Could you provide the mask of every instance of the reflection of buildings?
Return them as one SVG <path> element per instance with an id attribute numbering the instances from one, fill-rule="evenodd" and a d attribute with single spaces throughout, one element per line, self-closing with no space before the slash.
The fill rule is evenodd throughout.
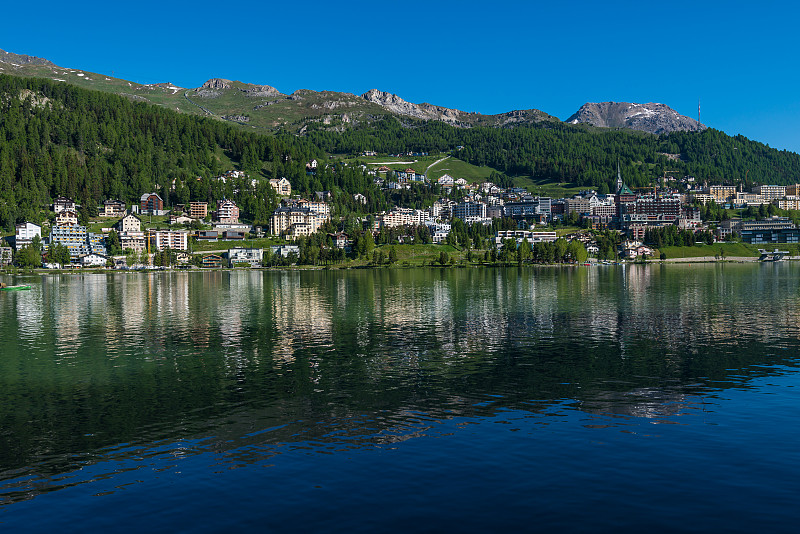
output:
<path id="1" fill-rule="evenodd" d="M 226 367 L 231 375 L 240 375 L 248 366 L 252 360 L 258 360 L 260 355 L 256 352 L 252 355 L 248 354 L 246 348 L 251 346 L 248 337 L 253 331 L 249 326 L 253 316 L 253 312 L 263 308 L 263 273 L 254 271 L 250 272 L 246 271 L 237 273 L 225 273 L 225 280 L 229 286 L 218 291 L 217 307 L 215 311 L 221 339 L 221 346 L 225 360 Z"/>
<path id="2" fill-rule="evenodd" d="M 257 370 L 261 364 L 281 370 L 302 371 L 304 378 L 328 387 L 339 380 L 344 360 L 350 360 L 352 378 L 367 382 L 416 380 L 453 374 L 485 376 L 504 371 L 506 362 L 537 367 L 553 381 L 560 373 L 584 382 L 600 378 L 593 397 L 600 403 L 608 394 L 610 404 L 623 405 L 601 380 L 621 375 L 680 377 L 700 358 L 711 368 L 744 342 L 757 344 L 797 342 L 800 337 L 800 308 L 792 299 L 800 287 L 800 278 L 791 276 L 757 276 L 759 268 L 794 273 L 797 265 L 645 266 L 571 268 L 385 270 L 342 272 L 223 272 L 56 276 L 43 277 L 42 301 L 17 299 L 15 307 L 21 339 L 53 336 L 59 362 L 80 354 L 88 337 L 101 330 L 107 355 L 132 354 L 169 360 L 176 369 L 197 364 L 195 356 L 204 358 L 204 365 L 220 365 L 230 378 Z M 658 395 L 630 390 L 629 414 L 658 413 Z"/>
<path id="3" fill-rule="evenodd" d="M 4 340 L 7 395 L 24 431 L 5 434 L 9 458 L 17 454 L 55 484 L 52 470 L 81 469 L 102 455 L 74 455 L 76 421 L 84 432 L 98 432 L 90 441 L 120 457 L 119 443 L 131 436 L 156 439 L 154 452 L 166 454 L 170 444 L 191 434 L 204 441 L 193 452 L 230 451 L 223 460 L 238 466 L 280 452 L 282 443 L 299 443 L 310 448 L 373 447 L 455 427 L 438 423 L 454 417 L 491 422 L 541 415 L 579 414 L 568 424 L 603 425 L 688 421 L 674 416 L 700 410 L 710 388 L 745 385 L 755 376 L 770 376 L 782 362 L 793 362 L 800 338 L 800 265 L 707 265 L 570 268 L 386 270 L 339 272 L 225 272 L 92 275 L 45 275 L 32 291 L 0 298 L 2 331 L 19 333 Z M 563 417 L 535 417 L 535 424 L 562 424 Z M 64 461 L 40 463 L 42 449 Z M 41 351 L 28 359 L 28 349 Z"/>
<path id="4" fill-rule="evenodd" d="M 24 299 L 17 299 L 13 302 L 16 313 L 17 321 L 17 336 L 27 343 L 39 343 L 44 337 L 44 318 L 45 308 L 42 296 L 43 292 L 36 287 L 37 291 L 31 291 L 29 297 Z M 13 317 L 13 313 L 0 306 L 0 312 Z M 49 283 L 51 277 L 42 277 L 42 285 Z"/>
<path id="5" fill-rule="evenodd" d="M 106 276 L 97 274 L 85 274 L 77 276 L 50 275 L 43 279 L 47 287 L 53 317 L 52 322 L 56 358 L 58 362 L 74 358 L 79 352 L 86 339 L 85 330 L 94 327 L 103 319 L 103 325 L 106 312 L 107 288 Z"/>
<path id="6" fill-rule="evenodd" d="M 272 309 L 272 318 L 277 335 L 277 343 L 273 350 L 276 365 L 293 362 L 297 348 L 311 349 L 322 346 L 330 346 L 332 341 L 332 308 L 329 300 L 323 296 L 322 290 L 325 286 L 314 281 L 301 285 L 302 274 L 285 272 L 275 275 L 272 281 L 273 290 L 271 303 Z"/>

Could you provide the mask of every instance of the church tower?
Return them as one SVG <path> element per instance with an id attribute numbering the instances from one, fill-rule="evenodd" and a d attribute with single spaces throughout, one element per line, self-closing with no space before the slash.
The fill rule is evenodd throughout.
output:
<path id="1" fill-rule="evenodd" d="M 616 186 L 616 191 L 618 192 L 622 189 L 623 185 L 623 182 L 621 177 L 621 173 L 620 168 L 619 161 L 618 159 L 617 166 L 617 177 L 618 175 Z"/>

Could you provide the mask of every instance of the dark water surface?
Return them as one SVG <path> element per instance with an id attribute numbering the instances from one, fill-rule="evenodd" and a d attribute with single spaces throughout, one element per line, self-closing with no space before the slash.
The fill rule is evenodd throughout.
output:
<path id="1" fill-rule="evenodd" d="M 2 281 L 34 283 L 32 291 L 0 294 L 0 532 L 227 532 L 241 529 L 286 532 L 431 531 L 483 532 L 499 530 L 590 532 L 797 532 L 800 515 L 800 374 L 800 264 L 786 263 L 565 268 L 410 270 L 327 272 L 235 272 L 57 275 Z"/>

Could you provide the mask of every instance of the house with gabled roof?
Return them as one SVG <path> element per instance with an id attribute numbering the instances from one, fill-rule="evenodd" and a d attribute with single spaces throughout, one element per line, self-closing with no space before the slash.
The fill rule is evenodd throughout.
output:
<path id="1" fill-rule="evenodd" d="M 269 182 L 270 184 L 279 196 L 291 196 L 291 185 L 288 179 L 284 177 L 278 179 L 270 179 Z"/>
<path id="2" fill-rule="evenodd" d="M 154 193 L 145 193 L 140 198 L 140 211 L 142 214 L 159 215 L 164 215 L 167 213 L 164 209 L 164 202 L 158 194 L 153 192 Z"/>
<path id="3" fill-rule="evenodd" d="M 53 207 L 53 211 L 57 214 L 62 211 L 67 210 L 76 211 L 77 207 L 76 203 L 72 199 L 63 196 L 59 196 L 54 200 Z"/>
<path id="4" fill-rule="evenodd" d="M 59 226 L 78 225 L 78 216 L 77 212 L 70 210 L 62 210 L 56 215 L 55 222 L 55 226 Z"/>
<path id="5" fill-rule="evenodd" d="M 105 200 L 99 210 L 99 216 L 102 217 L 116 218 L 124 216 L 127 209 L 126 204 L 119 200 Z"/>
<path id="6" fill-rule="evenodd" d="M 119 232 L 141 232 L 142 223 L 140 219 L 135 215 L 131 213 L 126 215 L 116 223 L 116 227 Z"/>

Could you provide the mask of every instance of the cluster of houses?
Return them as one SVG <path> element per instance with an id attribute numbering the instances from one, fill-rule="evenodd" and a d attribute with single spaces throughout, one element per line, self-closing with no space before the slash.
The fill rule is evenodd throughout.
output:
<path id="1" fill-rule="evenodd" d="M 613 229 L 624 233 L 628 238 L 623 247 L 623 256 L 651 255 L 653 251 L 642 244 L 647 229 L 674 225 L 681 229 L 704 230 L 698 209 L 692 202 L 706 203 L 711 201 L 728 208 L 773 204 L 783 210 L 800 210 L 800 184 L 788 186 L 760 185 L 748 193 L 729 185 L 696 186 L 688 183 L 689 193 L 682 194 L 666 188 L 635 192 L 625 185 L 618 170 L 616 189 L 612 195 L 585 190 L 570 198 L 552 198 L 532 195 L 523 188 L 503 188 L 488 182 L 472 184 L 445 174 L 435 182 L 445 189 L 464 191 L 461 201 L 441 197 L 428 209 L 395 208 L 375 215 L 371 231 L 408 226 L 428 226 L 433 243 L 443 243 L 451 230 L 451 220 L 457 218 L 468 224 L 491 224 L 494 218 L 506 217 L 517 221 L 517 229 L 497 232 L 492 242 L 499 247 L 508 238 L 532 243 L 556 241 L 555 232 L 536 231 L 534 226 L 549 223 L 556 219 L 577 218 L 589 229 Z M 190 236 L 200 241 L 243 240 L 251 233 L 262 236 L 264 229 L 239 222 L 239 207 L 229 199 L 219 199 L 211 212 L 207 202 L 188 202 L 166 210 L 160 196 L 155 192 L 142 194 L 138 203 L 128 208 L 123 201 L 109 199 L 98 207 L 99 216 L 118 220 L 113 226 L 119 236 L 122 249 L 139 253 L 165 250 L 188 251 Z M 42 240 L 42 226 L 29 222 L 17 224 L 13 244 L 17 250 L 33 243 L 38 235 L 45 259 L 50 247 L 59 243 L 68 249 L 73 265 L 105 265 L 107 261 L 106 234 L 112 227 L 104 228 L 101 234 L 92 233 L 79 223 L 77 205 L 70 198 L 60 197 L 53 202 L 54 219 L 48 236 Z M 291 197 L 291 184 L 285 177 L 268 181 L 283 202 L 271 215 L 267 232 L 291 240 L 312 235 L 331 219 L 330 192 L 319 192 L 313 200 Z M 800 243 L 800 231 L 787 217 L 774 217 L 757 221 L 727 220 L 718 223 L 716 238 L 725 240 L 736 234 L 748 243 Z M 211 218 L 213 230 L 143 230 L 141 215 L 168 215 L 171 225 L 190 225 Z M 380 178 L 378 173 L 391 171 L 386 166 L 374 171 L 376 183 L 386 188 L 406 187 L 415 182 L 429 184 L 427 177 L 411 168 L 395 172 L 391 181 Z M 262 249 L 235 248 L 230 249 L 228 259 L 232 265 L 243 263 L 258 265 L 262 260 Z M 272 252 L 285 257 L 298 251 L 296 245 L 282 245 Z M 335 247 L 349 247 L 348 235 L 330 234 Z M 584 241 L 589 253 L 596 252 L 596 244 L 583 233 L 570 237 Z M 0 267 L 11 262 L 11 248 L 0 246 Z M 218 179 L 241 178 L 245 174 L 230 170 Z M 365 195 L 354 194 L 355 201 L 367 203 Z M 311 172 L 317 168 L 317 162 L 313 160 L 306 165 Z M 222 256 L 211 255 L 209 262 L 223 261 Z"/>
<path id="2" fill-rule="evenodd" d="M 226 199 L 219 200 L 214 211 L 209 214 L 207 202 L 191 202 L 186 205 L 176 205 L 173 210 L 165 210 L 163 201 L 157 193 L 146 193 L 141 196 L 139 204 L 134 204 L 129 210 L 124 202 L 116 200 L 106 200 L 98 209 L 98 216 L 105 218 L 119 218 L 115 225 L 104 228 L 102 233 L 89 232 L 86 226 L 80 225 L 76 203 L 67 197 L 58 197 L 52 205 L 55 216 L 48 236 L 42 237 L 42 226 L 31 222 L 16 224 L 12 245 L 18 250 L 32 244 L 37 237 L 41 241 L 43 258 L 47 259 L 49 249 L 56 244 L 65 246 L 69 253 L 72 265 L 88 266 L 107 265 L 107 233 L 113 229 L 118 233 L 121 248 L 137 253 L 161 251 L 167 249 L 178 251 L 188 251 L 190 232 L 186 230 L 152 229 L 144 230 L 141 217 L 145 215 L 165 215 L 171 212 L 170 224 L 189 224 L 194 221 L 204 221 L 210 214 L 214 230 L 198 230 L 194 236 L 200 240 L 236 239 L 244 240 L 253 227 L 239 222 L 239 209 L 233 201 Z M 4 258 L 7 251 L 1 251 L 0 257 Z"/>
<path id="3" fill-rule="evenodd" d="M 382 166 L 371 172 L 377 177 L 373 181 L 380 187 L 387 190 L 398 189 L 408 189 L 415 183 L 431 186 L 432 184 L 424 173 L 420 173 L 411 168 L 393 171 L 388 167 Z M 455 178 L 446 173 L 433 183 L 442 187 L 446 190 L 451 189 L 468 190 L 469 186 L 468 182 L 463 178 Z M 386 177 L 380 177 L 379 173 L 383 173 Z"/>
<path id="4" fill-rule="evenodd" d="M 225 254 L 207 254 L 203 256 L 201 266 L 205 268 L 221 268 L 226 265 L 226 259 L 228 265 L 235 268 L 240 266 L 255 267 L 263 267 L 263 262 L 265 249 L 261 248 L 232 247 Z M 299 245 L 283 244 L 285 245 L 271 245 L 270 250 L 273 255 L 288 258 L 293 255 L 296 257 L 300 254 Z"/>
<path id="5" fill-rule="evenodd" d="M 707 185 L 695 188 L 688 195 L 691 200 L 705 204 L 713 202 L 727 209 L 736 209 L 754 206 L 759 207 L 771 204 L 781 210 L 800 210 L 800 184 L 784 185 L 755 185 L 750 192 L 744 192 L 742 186 L 726 185 Z M 717 228 L 717 238 L 722 239 L 729 239 L 731 235 L 736 234 L 745 242 L 752 244 L 775 243 L 800 243 L 800 229 L 786 217 L 775 216 L 767 219 L 752 221 L 744 221 L 739 218 L 721 221 Z"/>
<path id="6" fill-rule="evenodd" d="M 492 218 L 505 217 L 516 219 L 520 229 L 530 228 L 534 225 L 574 216 L 588 228 L 598 230 L 610 229 L 622 232 L 631 240 L 626 250 L 640 250 L 642 255 L 653 253 L 641 244 L 648 229 L 673 225 L 680 229 L 697 231 L 705 228 L 700 217 L 700 210 L 693 203 L 714 201 L 724 207 L 737 208 L 771 203 L 783 210 L 800 209 L 800 184 L 792 186 L 762 185 L 754 187 L 752 192 L 745 193 L 733 186 L 715 185 L 696 189 L 688 194 L 681 194 L 674 190 L 656 189 L 636 193 L 625 185 L 619 172 L 614 194 L 600 194 L 595 191 L 583 191 L 570 198 L 553 198 L 534 196 L 520 188 L 502 188 L 490 183 L 468 184 L 463 179 L 455 180 L 446 175 L 438 179 L 441 186 L 462 189 L 465 195 L 460 202 L 442 198 L 425 211 L 397 208 L 378 214 L 375 219 L 375 229 L 411 225 L 427 225 L 436 242 L 443 242 L 449 230 L 448 220 L 458 218 L 469 224 L 491 224 Z M 746 243 L 797 243 L 800 232 L 788 218 L 774 217 L 768 220 L 754 221 L 731 220 L 720 223 L 715 233 L 718 240 L 728 239 L 734 232 Z"/>
<path id="7" fill-rule="evenodd" d="M 62 196 L 55 199 L 52 208 L 55 215 L 49 234 L 43 238 L 42 226 L 31 222 L 16 224 L 14 237 L 8 240 L 17 251 L 32 244 L 37 237 L 41 241 L 43 257 L 47 266 L 48 251 L 55 243 L 66 246 L 73 266 L 96 266 L 108 264 L 107 235 L 112 229 L 117 232 L 122 250 L 151 253 L 168 249 L 175 251 L 189 251 L 190 236 L 200 241 L 243 240 L 252 232 L 261 237 L 264 229 L 240 222 L 240 209 L 231 199 L 217 200 L 216 209 L 210 212 L 208 202 L 190 202 L 165 209 L 164 201 L 157 192 L 142 194 L 138 203 L 128 208 L 125 202 L 113 199 L 106 200 L 97 209 L 100 218 L 118 219 L 116 223 L 102 229 L 104 233 L 89 232 L 85 226 L 79 224 L 78 205 L 71 199 Z M 303 199 L 291 199 L 291 184 L 285 177 L 268 181 L 278 195 L 285 198 L 282 205 L 271 217 L 269 232 L 291 240 L 315 233 L 324 222 L 330 219 L 330 207 L 325 201 L 307 201 Z M 169 216 L 170 225 L 191 225 L 196 222 L 205 224 L 207 219 L 211 219 L 212 229 L 194 230 L 144 229 L 141 216 Z M 260 263 L 262 252 L 258 249 L 233 248 L 229 254 L 229 263 Z M 300 253 L 296 244 L 274 247 L 273 253 L 285 257 L 292 253 Z M 0 247 L 0 267 L 11 263 L 13 251 L 12 247 Z M 216 179 L 223 180 L 246 177 L 241 171 L 228 171 Z M 179 255 L 179 261 L 188 262 L 189 254 Z M 216 255 L 210 255 L 212 264 L 216 259 Z"/>
<path id="8" fill-rule="evenodd" d="M 760 206 L 764 204 L 775 204 L 779 209 L 794 210 L 800 209 L 800 183 L 786 186 L 778 185 L 755 185 L 750 192 L 744 192 L 742 186 L 726 185 L 696 186 L 690 190 L 689 197 L 704 204 L 713 201 L 718 204 L 729 209 L 745 208 L 751 206 Z"/>

